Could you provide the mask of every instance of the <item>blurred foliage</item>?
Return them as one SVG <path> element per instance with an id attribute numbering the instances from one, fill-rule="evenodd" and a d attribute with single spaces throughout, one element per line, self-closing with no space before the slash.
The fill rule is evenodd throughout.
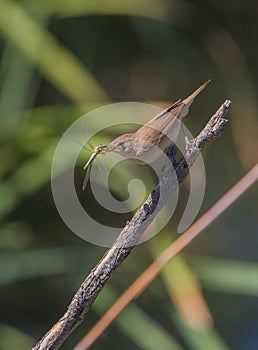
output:
<path id="1" fill-rule="evenodd" d="M 1 288 L 0 349 L 29 349 L 65 310 L 73 294 L 85 276 L 103 254 L 105 249 L 93 246 L 73 235 L 59 217 L 52 198 L 50 182 L 52 157 L 62 132 L 82 115 L 109 102 L 127 101 L 154 102 L 163 105 L 185 96 L 205 80 L 212 77 L 212 83 L 193 106 L 186 124 L 195 135 L 223 100 L 230 98 L 233 103 L 229 118 L 230 124 L 223 136 L 204 152 L 207 177 L 207 188 L 201 212 L 205 211 L 257 161 L 258 126 L 257 121 L 258 54 L 257 27 L 258 4 L 254 2 L 234 2 L 164 0 L 118 1 L 0 0 L 0 45 L 1 55 L 0 78 L 0 177 L 0 282 Z M 104 349 L 112 343 L 112 348 L 137 349 L 173 348 L 254 350 L 258 348 L 257 251 L 257 188 L 252 188 L 187 248 L 187 265 L 183 255 L 171 263 L 136 303 L 128 307 L 104 336 L 93 345 L 93 349 Z M 150 242 L 138 246 L 112 279 L 112 288 L 105 289 L 84 324 L 69 339 L 61 348 L 70 349 L 75 344 L 119 294 L 151 261 L 157 249 L 168 244 L 168 235 L 175 233 L 184 205 L 183 199 L 167 228 Z M 181 309 L 188 310 L 196 299 L 188 297 L 191 286 L 210 310 L 214 323 L 198 329 L 188 324 Z M 149 171 L 120 166 L 112 176 L 116 185 L 112 189 L 118 198 L 127 197 L 127 184 L 132 177 L 144 176 L 149 191 L 155 181 Z M 106 130 L 93 140 L 94 144 L 109 142 L 114 136 L 130 129 L 120 128 Z M 82 179 L 81 165 L 88 159 L 89 153 L 83 152 L 79 158 L 75 176 L 79 189 Z M 86 203 L 90 193 L 86 192 L 81 195 Z M 102 124 L 102 120 L 95 120 L 92 128 Z M 96 211 L 97 206 L 90 200 L 91 210 Z M 118 219 L 114 216 L 108 219 L 115 225 Z"/>

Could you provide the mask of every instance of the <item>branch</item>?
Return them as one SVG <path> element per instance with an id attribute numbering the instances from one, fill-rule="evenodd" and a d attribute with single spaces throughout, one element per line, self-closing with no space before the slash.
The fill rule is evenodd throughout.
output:
<path id="1" fill-rule="evenodd" d="M 176 158 L 176 150 L 175 146 L 171 146 L 168 151 L 168 157 L 172 163 L 177 177 L 177 182 L 169 170 L 172 164 L 166 164 L 162 170 L 162 176 L 160 182 L 157 186 L 151 193 L 143 205 L 126 225 L 112 246 L 93 269 L 75 294 L 65 314 L 59 320 L 42 338 L 32 350 L 55 350 L 59 348 L 65 340 L 82 321 L 96 298 L 110 278 L 112 274 L 130 253 L 142 236 L 147 227 L 148 227 L 164 204 L 181 183 L 184 181 L 188 174 L 189 168 L 194 162 L 203 148 L 209 143 L 218 138 L 223 131 L 228 121 L 224 117 L 231 106 L 231 102 L 227 99 L 210 120 L 198 136 L 190 142 L 186 154 L 177 163 Z"/>
<path id="2" fill-rule="evenodd" d="M 72 350 L 85 350 L 90 348 L 92 344 L 96 341 L 124 309 L 128 304 L 140 296 L 156 277 L 162 269 L 175 255 L 179 253 L 197 236 L 231 205 L 253 185 L 258 181 L 258 164 L 256 164 L 229 190 L 209 209 L 192 225 L 163 251 L 156 258 L 137 278 L 123 293 L 88 332 L 83 338 Z"/>

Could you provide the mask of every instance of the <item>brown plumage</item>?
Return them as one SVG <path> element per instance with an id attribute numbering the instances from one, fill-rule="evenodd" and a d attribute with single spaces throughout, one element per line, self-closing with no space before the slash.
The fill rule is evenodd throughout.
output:
<path id="1" fill-rule="evenodd" d="M 179 121 L 188 114 L 189 108 L 198 94 L 209 84 L 210 80 L 208 80 L 192 93 L 190 96 L 183 100 L 178 101 L 160 113 L 140 128 L 135 132 L 121 135 L 116 138 L 108 145 L 95 147 L 92 151 L 92 155 L 83 169 L 87 171 L 83 186 L 84 189 L 86 186 L 89 174 L 88 174 L 90 166 L 93 161 L 98 154 L 104 154 L 108 152 L 115 152 L 127 158 L 139 158 L 143 161 L 147 161 L 157 147 L 153 147 L 158 145 L 160 149 L 164 150 L 168 147 L 172 140 L 175 141 L 179 132 L 180 125 Z"/>

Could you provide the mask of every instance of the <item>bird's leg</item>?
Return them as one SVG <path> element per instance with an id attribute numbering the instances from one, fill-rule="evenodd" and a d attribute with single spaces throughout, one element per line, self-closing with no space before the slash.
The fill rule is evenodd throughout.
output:
<path id="1" fill-rule="evenodd" d="M 191 148 L 194 148 L 195 150 L 199 150 L 197 149 L 199 148 L 193 147 L 191 139 L 190 141 L 187 135 L 186 136 L 185 128 L 183 123 L 181 123 L 181 126 L 185 141 L 185 148 L 187 153 L 191 145 Z"/>

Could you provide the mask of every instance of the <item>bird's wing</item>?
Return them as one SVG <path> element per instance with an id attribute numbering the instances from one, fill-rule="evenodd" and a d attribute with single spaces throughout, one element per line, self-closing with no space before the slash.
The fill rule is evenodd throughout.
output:
<path id="1" fill-rule="evenodd" d="M 173 104 L 162 111 L 154 117 L 147 123 L 144 125 L 147 125 L 153 123 L 154 121 L 162 119 L 163 117 L 169 114 L 173 110 L 180 104 L 182 100 L 181 99 L 177 101 Z"/>
<path id="2" fill-rule="evenodd" d="M 180 114 L 181 109 L 183 108 L 183 104 L 179 101 L 174 104 L 163 111 L 148 122 L 135 132 L 135 136 L 141 139 L 145 140 L 154 144 L 158 144 L 163 136 L 167 134 L 171 129 L 175 123 L 177 119 Z"/>

